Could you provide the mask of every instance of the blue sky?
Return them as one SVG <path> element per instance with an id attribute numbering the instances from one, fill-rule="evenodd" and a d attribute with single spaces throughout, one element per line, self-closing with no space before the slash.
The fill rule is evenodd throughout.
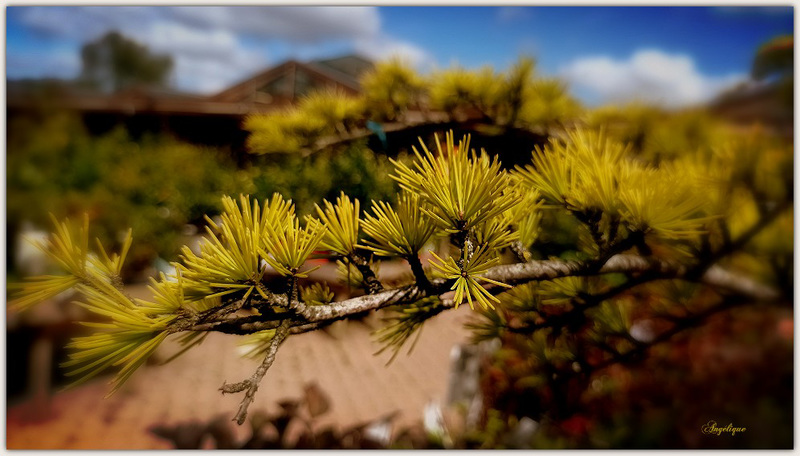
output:
<path id="1" fill-rule="evenodd" d="M 325 7 L 99 7 L 7 7 L 7 77 L 75 77 L 80 70 L 80 46 L 114 28 L 159 52 L 172 54 L 176 63 L 172 83 L 181 90 L 211 94 L 287 58 L 311 59 L 354 52 L 376 59 L 397 53 L 412 62 L 424 73 L 457 64 L 470 68 L 488 64 L 499 70 L 509 67 L 522 53 L 537 58 L 539 72 L 567 80 L 574 94 L 589 104 L 640 99 L 675 106 L 703 102 L 726 87 L 745 79 L 754 53 L 761 43 L 779 34 L 793 33 L 793 11 L 791 7 Z"/>

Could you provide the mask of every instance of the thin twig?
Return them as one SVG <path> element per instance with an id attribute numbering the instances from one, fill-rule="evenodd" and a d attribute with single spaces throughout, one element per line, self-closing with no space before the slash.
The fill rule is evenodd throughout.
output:
<path id="1" fill-rule="evenodd" d="M 531 254 L 528 248 L 523 245 L 519 240 L 512 242 L 509 248 L 519 262 L 524 263 L 530 261 L 532 255 Z"/>
<path id="2" fill-rule="evenodd" d="M 561 328 L 582 320 L 586 311 L 599 305 L 604 301 L 612 298 L 639 285 L 664 278 L 648 274 L 642 274 L 623 283 L 598 294 L 586 296 L 584 299 L 585 303 L 580 305 L 576 305 L 571 309 L 563 313 L 551 316 L 543 322 L 518 327 L 514 326 L 508 326 L 507 328 L 510 332 L 522 334 L 530 334 L 542 329 L 549 328 Z"/>
<path id="3" fill-rule="evenodd" d="M 758 234 L 768 226 L 785 211 L 793 207 L 793 201 L 786 201 L 776 207 L 771 211 L 762 215 L 759 220 L 742 233 L 733 241 L 729 241 L 719 250 L 715 252 L 695 267 L 694 274 L 698 274 L 703 272 L 710 267 L 720 259 L 740 250 Z"/>
<path id="4" fill-rule="evenodd" d="M 370 266 L 368 260 L 358 253 L 353 252 L 348 256 L 348 260 L 354 265 L 361 274 L 364 287 L 368 294 L 372 294 L 380 292 L 384 290 L 383 286 Z"/>
<path id="5" fill-rule="evenodd" d="M 287 313 L 278 320 L 269 319 L 265 321 L 262 315 L 253 315 L 244 317 L 228 319 L 216 322 L 199 324 L 189 327 L 186 331 L 207 332 L 213 331 L 226 334 L 241 335 L 246 335 L 261 331 L 275 329 L 280 326 L 281 321 L 290 321 L 291 315 Z"/>
<path id="6" fill-rule="evenodd" d="M 246 418 L 248 408 L 252 402 L 262 380 L 268 370 L 274 363 L 279 346 L 285 339 L 289 333 L 290 325 L 290 320 L 285 320 L 277 329 L 267 349 L 266 356 L 251 378 L 235 384 L 225 384 L 220 388 L 224 394 L 245 391 L 245 396 L 241 402 L 237 413 L 233 420 L 237 422 L 239 425 L 243 424 Z"/>

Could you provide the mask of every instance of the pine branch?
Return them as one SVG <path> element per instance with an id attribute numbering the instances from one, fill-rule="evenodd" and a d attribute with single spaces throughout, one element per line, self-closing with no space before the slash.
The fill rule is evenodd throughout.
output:
<path id="1" fill-rule="evenodd" d="M 408 259 L 418 281 L 415 285 L 384 291 L 364 257 L 358 257 L 356 263 L 364 276 L 368 295 L 322 306 L 307 306 L 295 298 L 289 302 L 285 296 L 268 295 L 269 301 L 254 294 L 251 298 L 253 307 L 266 309 L 275 306 L 291 309 L 285 315 L 275 312 L 253 317 L 226 318 L 231 314 L 245 305 L 244 301 L 236 301 L 196 316 L 181 317 L 171 325 L 170 332 L 193 331 L 216 331 L 234 334 L 244 334 L 276 328 L 281 320 L 291 320 L 290 327 L 295 328 L 303 327 L 303 332 L 358 314 L 394 305 L 411 303 L 429 296 L 441 296 L 450 290 L 453 282 L 442 280 L 428 281 L 421 269 L 421 264 L 415 265 L 413 259 Z M 688 266 L 647 257 L 627 254 L 617 254 L 604 261 L 575 261 L 547 260 L 492 267 L 483 277 L 512 285 L 569 276 L 582 276 L 611 273 L 623 273 L 640 276 L 646 275 L 646 279 L 682 279 L 696 281 L 758 300 L 773 300 L 780 297 L 779 292 L 747 277 L 740 276 L 713 265 L 714 262 L 740 247 L 777 217 L 787 206 L 782 205 L 764 216 L 741 236 L 713 256 L 696 265 Z M 468 250 L 468 232 L 458 232 L 453 240 L 464 250 Z M 614 244 L 612 251 L 618 252 L 631 246 L 629 238 Z"/>
<path id="2" fill-rule="evenodd" d="M 657 335 L 651 340 L 647 342 L 641 342 L 634 339 L 636 346 L 633 348 L 623 352 L 618 352 L 611 357 L 595 365 L 589 366 L 592 371 L 597 371 L 615 364 L 631 362 L 655 346 L 669 341 L 677 335 L 687 330 L 700 326 L 710 317 L 724 311 L 728 310 L 746 303 L 747 301 L 739 297 L 735 299 L 726 300 L 721 303 L 710 307 L 700 312 L 681 318 L 675 322 L 673 327 Z"/>
<path id="3" fill-rule="evenodd" d="M 571 309 L 563 313 L 551 316 L 541 323 L 530 324 L 519 327 L 515 326 L 505 326 L 510 332 L 521 334 L 531 334 L 543 329 L 552 328 L 577 327 L 586 322 L 586 311 L 600 305 L 605 301 L 642 284 L 663 278 L 651 273 L 643 273 L 638 276 L 598 294 L 586 295 L 582 295 L 579 302 L 573 305 Z"/>
<path id="4" fill-rule="evenodd" d="M 785 211 L 793 208 L 793 201 L 785 201 L 772 210 L 762 214 L 758 220 L 734 240 L 729 239 L 730 235 L 726 224 L 722 223 L 725 233 L 727 233 L 725 237 L 727 241 L 718 251 L 714 252 L 704 261 L 697 266 L 695 272 L 697 274 L 703 272 L 710 266 L 720 259 L 732 253 L 740 250 L 757 235 L 761 232 L 781 215 Z"/>
<path id="5" fill-rule="evenodd" d="M 243 317 L 227 319 L 214 322 L 197 324 L 189 327 L 181 331 L 209 332 L 212 331 L 228 334 L 239 335 L 244 335 L 266 330 L 276 329 L 284 321 L 288 320 L 288 312 L 286 316 L 280 317 L 280 320 L 266 319 L 261 315 L 255 315 Z"/>
<path id="6" fill-rule="evenodd" d="M 484 277 L 510 284 L 521 284 L 533 281 L 547 280 L 570 276 L 584 276 L 597 274 L 622 273 L 636 276 L 631 283 L 643 280 L 671 279 L 693 280 L 755 301 L 772 301 L 782 298 L 779 291 L 741 275 L 726 270 L 714 265 L 698 278 L 690 277 L 692 269 L 676 263 L 628 254 L 618 254 L 611 258 L 598 270 L 589 263 L 578 261 L 550 260 L 531 261 L 527 263 L 496 266 L 488 270 Z M 255 316 L 191 326 L 181 330 L 216 331 L 234 334 L 246 334 L 278 327 L 276 320 L 284 320 L 294 332 L 306 332 L 354 315 L 391 306 L 411 303 L 427 297 L 444 295 L 450 291 L 452 281 L 437 279 L 430 281 L 430 288 L 422 288 L 415 284 L 319 306 L 309 306 L 282 314 L 275 314 L 267 317 Z M 276 296 L 273 304 L 288 308 L 286 296 Z M 260 299 L 255 296 L 254 304 Z"/>
<path id="7" fill-rule="evenodd" d="M 444 113 L 435 113 L 435 119 L 423 119 L 420 121 L 386 123 L 382 124 L 383 131 L 387 133 L 397 133 L 422 127 L 427 127 L 434 128 L 438 130 L 447 130 L 456 127 L 460 123 L 449 121 Z M 314 144 L 309 153 L 317 152 L 340 145 L 345 145 L 375 135 L 374 132 L 368 129 L 359 129 L 347 134 L 340 134 L 323 137 L 318 139 Z"/>
<path id="8" fill-rule="evenodd" d="M 267 348 L 265 358 L 254 374 L 249 379 L 233 384 L 224 383 L 221 389 L 224 393 L 246 392 L 234 420 L 241 425 L 245 421 L 248 409 L 266 372 L 274 362 L 278 348 L 288 335 L 313 331 L 354 315 L 395 305 L 412 303 L 427 297 L 444 295 L 451 290 L 452 280 L 439 279 L 429 282 L 428 286 L 416 284 L 392 290 L 386 290 L 326 305 L 308 306 L 298 300 L 294 291 L 294 277 L 290 277 L 290 288 L 286 296 L 273 296 L 272 304 L 288 309 L 285 317 L 277 313 L 266 318 L 284 318 L 279 322 L 274 320 L 262 321 L 260 315 L 200 323 L 185 330 L 216 331 L 238 334 L 252 333 L 274 328 L 275 333 Z M 674 279 L 695 280 L 733 293 L 737 302 L 747 302 L 751 300 L 772 300 L 780 298 L 780 292 L 746 277 L 738 275 L 715 265 L 709 268 L 696 280 L 694 274 L 695 268 L 667 261 L 626 254 L 619 254 L 612 257 L 599 268 L 592 262 L 548 260 L 492 267 L 485 273 L 485 277 L 506 283 L 521 284 L 532 281 L 571 276 L 580 276 L 613 273 L 625 273 L 631 276 L 630 281 L 594 296 L 589 296 L 586 304 L 577 307 L 565 315 L 581 314 L 606 299 L 646 281 L 662 279 Z M 663 342 L 687 327 L 696 326 L 719 309 L 715 308 L 694 316 L 658 337 L 653 343 Z M 593 368 L 602 368 L 608 363 L 622 362 L 649 348 L 653 344 L 647 344 L 617 355 Z M 242 305 L 234 301 L 216 311 L 215 315 L 229 315 L 228 309 L 239 309 Z M 431 312 L 430 316 L 455 307 L 452 299 L 444 299 L 438 312 Z M 495 294 L 504 291 L 499 287 L 491 287 L 487 293 Z M 557 323 L 562 325 L 570 322 L 562 319 Z M 557 322 L 547 322 L 553 326 Z"/>

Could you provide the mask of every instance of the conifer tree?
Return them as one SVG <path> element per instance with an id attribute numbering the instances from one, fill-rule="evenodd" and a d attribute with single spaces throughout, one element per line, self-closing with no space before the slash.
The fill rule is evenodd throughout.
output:
<path id="1" fill-rule="evenodd" d="M 577 107 L 555 83 L 534 78 L 532 61 L 523 60 L 506 75 L 453 69 L 427 82 L 395 63 L 379 66 L 368 78 L 366 94 L 358 100 L 331 93 L 317 94 L 291 111 L 249 118 L 252 152 L 301 153 L 360 137 L 368 112 L 381 122 L 402 122 L 412 110 L 427 111 L 429 124 L 437 113 L 451 117 L 476 109 L 481 122 L 504 128 L 545 128 L 551 135 L 548 143 L 532 151 L 529 163 L 506 170 L 497 158 L 471 147 L 470 135 L 458 138 L 450 131 L 413 146 L 410 160 L 393 160 L 398 191 L 394 201 L 363 202 L 342 193 L 335 201 L 322 201 L 314 214 L 296 214 L 293 203 L 276 194 L 263 202 L 245 195 L 223 198 L 224 210 L 218 222 L 208 218 L 207 239 L 197 253 L 185 248 L 172 273 L 151 281 L 152 299 L 131 299 L 119 278 L 131 240 L 130 232 L 118 253 L 108 253 L 100 243 L 91 249 L 88 219 L 78 229 L 68 221 L 54 221 L 55 233 L 41 248 L 62 270 L 64 274 L 31 278 L 17 286 L 14 307 L 22 310 L 70 289 L 80 292 L 76 302 L 103 321 L 86 323 L 97 331 L 70 343 L 69 375 L 82 382 L 110 369 L 116 371 L 111 392 L 117 390 L 168 336 L 179 338 L 189 349 L 211 331 L 247 336 L 251 354 L 263 360 L 251 377 L 222 387 L 222 392 L 244 394 L 235 421 L 243 423 L 261 381 L 288 339 L 367 311 L 394 312 L 390 323 L 378 333 L 378 341 L 396 352 L 433 316 L 466 304 L 476 312 L 472 326 L 478 340 L 510 335 L 529 338 L 541 353 L 540 362 L 566 372 L 576 364 L 584 372 L 594 372 L 638 354 L 718 312 L 759 301 L 787 305 L 792 294 L 791 275 L 792 230 L 791 147 L 763 136 L 728 132 L 668 154 L 669 142 L 652 138 L 659 133 L 650 127 L 637 147 L 624 133 L 599 120 L 579 121 Z M 308 261 L 322 249 L 340 263 L 345 274 L 361 280 L 365 294 L 336 302 L 327 284 L 307 284 Z M 382 283 L 376 271 L 378 263 L 396 258 L 407 264 L 413 279 L 394 288 Z M 668 328 L 645 343 L 630 336 L 634 319 L 664 318 Z M 634 304 L 627 293 L 641 289 L 661 299 Z M 690 135 L 680 130 L 681 114 L 667 119 L 678 143 Z M 697 291 L 680 300 L 670 291 L 682 284 Z M 562 256 L 548 256 L 546 246 L 562 238 Z M 279 287 L 266 280 L 267 273 L 283 277 Z M 419 255 L 430 251 L 432 260 L 424 265 Z"/>

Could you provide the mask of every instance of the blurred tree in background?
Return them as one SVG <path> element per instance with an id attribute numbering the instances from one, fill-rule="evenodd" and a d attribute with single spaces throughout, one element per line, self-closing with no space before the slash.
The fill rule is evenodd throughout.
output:
<path id="1" fill-rule="evenodd" d="M 247 172 L 251 179 L 251 189 L 248 193 L 266 196 L 277 192 L 293 200 L 300 214 L 309 214 L 313 212 L 315 204 L 324 199 L 334 200 L 342 191 L 363 201 L 390 199 L 394 195 L 395 187 L 388 175 L 392 168 L 391 164 L 385 155 L 376 154 L 364 145 L 366 141 L 362 140 L 349 145 L 344 145 L 306 157 L 290 154 L 255 158 Z"/>
<path id="2" fill-rule="evenodd" d="M 793 74 L 793 35 L 777 37 L 762 45 L 759 49 L 754 60 L 751 74 L 755 79 L 760 80 L 770 77 L 785 78 L 791 78 Z"/>
<path id="3" fill-rule="evenodd" d="M 161 87 L 168 85 L 173 65 L 172 56 L 152 54 L 148 48 L 127 37 L 116 31 L 110 31 L 95 41 L 84 45 L 81 50 L 82 68 L 80 79 L 87 85 L 107 91 L 116 91 L 134 85 L 141 85 Z"/>
<path id="4" fill-rule="evenodd" d="M 774 80 L 778 88 L 778 96 L 787 110 L 792 111 L 794 96 L 794 68 L 793 59 L 794 55 L 793 36 L 779 36 L 762 45 L 756 54 L 750 74 L 758 81 L 767 80 Z"/>

